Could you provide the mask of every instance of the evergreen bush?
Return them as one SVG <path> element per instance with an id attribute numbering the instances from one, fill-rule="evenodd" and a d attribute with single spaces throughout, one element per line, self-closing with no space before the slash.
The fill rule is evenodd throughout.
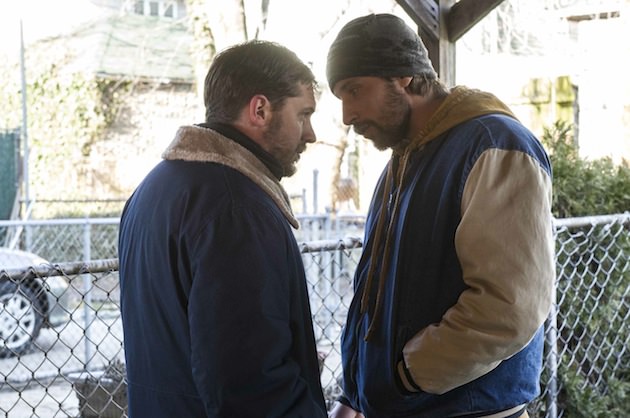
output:
<path id="1" fill-rule="evenodd" d="M 620 418 L 630 416 L 630 351 L 628 347 L 630 332 L 627 322 L 629 306 L 627 296 L 630 283 L 627 260 L 630 253 L 629 224 L 608 224 L 604 229 L 590 226 L 566 228 L 557 231 L 557 276 L 558 294 L 564 296 L 558 302 L 558 349 L 561 355 L 558 374 L 560 379 L 559 410 L 563 411 L 563 418 Z M 558 122 L 544 131 L 543 142 L 549 152 L 554 173 L 553 184 L 554 197 L 552 209 L 555 218 L 562 218 L 622 213 L 630 211 L 630 168 L 626 161 L 616 166 L 610 158 L 588 160 L 580 157 L 572 136 L 572 126 L 565 122 Z"/>

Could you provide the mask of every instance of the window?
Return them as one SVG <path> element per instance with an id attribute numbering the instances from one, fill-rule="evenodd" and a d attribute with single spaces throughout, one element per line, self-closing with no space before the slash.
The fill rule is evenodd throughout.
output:
<path id="1" fill-rule="evenodd" d="M 142 1 L 136 1 L 134 5 L 134 13 L 143 15 L 144 13 L 144 2 Z"/>
<path id="2" fill-rule="evenodd" d="M 177 1 L 159 0 L 143 0 L 134 2 L 133 11 L 134 13 L 148 16 L 156 16 L 170 18 L 178 18 L 178 12 Z"/>
<path id="3" fill-rule="evenodd" d="M 154 1 L 150 1 L 149 4 L 149 14 L 152 16 L 159 16 L 159 3 Z"/>
<path id="4" fill-rule="evenodd" d="M 166 17 L 172 18 L 176 17 L 174 15 L 175 4 L 171 2 L 170 3 L 165 5 L 163 16 Z"/>

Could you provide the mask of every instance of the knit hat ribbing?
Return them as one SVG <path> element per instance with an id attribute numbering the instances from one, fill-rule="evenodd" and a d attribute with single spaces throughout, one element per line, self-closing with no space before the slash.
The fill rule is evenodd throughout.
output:
<path id="1" fill-rule="evenodd" d="M 361 76 L 394 77 L 403 77 L 424 74 L 429 78 L 437 79 L 437 75 L 428 56 L 427 50 L 420 38 L 402 19 L 390 14 L 372 14 L 352 20 L 343 27 L 330 47 L 327 59 L 327 75 L 329 86 L 332 91 L 336 83 L 345 78 Z"/>

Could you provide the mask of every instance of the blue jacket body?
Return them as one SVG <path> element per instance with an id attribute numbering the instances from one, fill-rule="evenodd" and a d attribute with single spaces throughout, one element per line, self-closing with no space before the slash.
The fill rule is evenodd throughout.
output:
<path id="1" fill-rule="evenodd" d="M 130 418 L 306 417 L 326 417 L 302 258 L 291 229 L 291 224 L 297 225 L 290 212 L 282 189 L 256 157 L 229 139 L 211 130 L 197 127 L 183 127 L 165 154 L 165 159 L 150 172 L 126 204 L 122 217 L 119 243 L 122 313 L 127 371 Z"/>
<path id="2" fill-rule="evenodd" d="M 365 232 L 366 245 L 355 276 L 355 294 L 342 337 L 345 402 L 369 418 L 415 417 L 420 418 L 470 417 L 486 415 L 526 404 L 538 396 L 543 350 L 543 324 L 551 304 L 554 282 L 553 241 L 551 215 L 551 169 L 546 153 L 533 135 L 511 116 L 489 111 L 452 125 L 404 156 L 394 156 L 378 183 L 370 209 Z M 382 240 L 377 240 L 378 220 L 382 215 L 386 221 Z M 375 271 L 368 285 L 370 267 Z"/>

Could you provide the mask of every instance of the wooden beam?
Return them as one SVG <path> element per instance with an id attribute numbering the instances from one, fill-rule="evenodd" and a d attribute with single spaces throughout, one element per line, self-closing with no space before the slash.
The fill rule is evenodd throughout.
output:
<path id="1" fill-rule="evenodd" d="M 447 14 L 446 18 L 446 22 L 448 37 L 451 42 L 455 42 L 459 39 L 475 25 L 480 21 L 491 11 L 504 1 L 502 0 L 461 0 L 454 4 Z"/>
<path id="2" fill-rule="evenodd" d="M 449 88 L 456 84 L 456 47 L 455 43 L 449 39 L 448 32 L 448 18 L 453 7 L 456 5 L 455 0 L 439 0 L 440 18 L 440 35 L 438 44 L 439 46 L 439 65 L 436 67 L 439 77 Z"/>
<path id="3" fill-rule="evenodd" d="M 435 40 L 439 40 L 439 6 L 437 0 L 396 0 L 401 7 L 411 18 L 425 34 L 431 37 Z"/>
<path id="4" fill-rule="evenodd" d="M 446 85 L 451 86 L 455 84 L 455 71 L 456 65 L 455 42 L 499 4 L 504 0 L 395 0 L 418 26 L 418 32 L 424 43 L 434 67 L 440 78 Z"/>

